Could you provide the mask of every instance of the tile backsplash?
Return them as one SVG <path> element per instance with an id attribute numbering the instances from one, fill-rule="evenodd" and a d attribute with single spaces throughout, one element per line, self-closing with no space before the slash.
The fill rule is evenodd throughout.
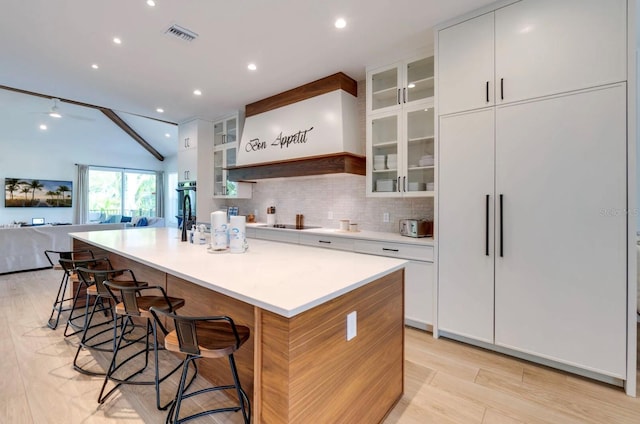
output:
<path id="1" fill-rule="evenodd" d="M 295 214 L 304 214 L 304 224 L 328 228 L 338 228 L 340 219 L 347 219 L 358 224 L 359 229 L 364 230 L 386 232 L 398 232 L 398 219 L 407 218 L 416 218 L 433 219 L 433 198 L 412 198 L 408 199 L 388 198 L 373 198 L 364 196 L 366 181 L 364 176 L 348 174 L 260 180 L 253 187 L 253 195 L 251 199 L 243 199 L 220 201 L 216 202 L 216 207 L 238 206 L 240 215 L 255 213 L 257 221 L 266 223 L 266 209 L 270 206 L 276 206 L 277 223 L 295 224 Z M 383 223 L 383 213 L 389 213 L 389 223 Z M 333 217 L 329 219 L 330 211 Z"/>

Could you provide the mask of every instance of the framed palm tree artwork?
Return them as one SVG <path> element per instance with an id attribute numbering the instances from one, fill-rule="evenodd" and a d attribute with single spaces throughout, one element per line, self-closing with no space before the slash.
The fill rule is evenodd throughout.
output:
<path id="1" fill-rule="evenodd" d="M 72 181 L 44 180 L 16 178 L 5 178 L 5 207 L 72 207 Z"/>

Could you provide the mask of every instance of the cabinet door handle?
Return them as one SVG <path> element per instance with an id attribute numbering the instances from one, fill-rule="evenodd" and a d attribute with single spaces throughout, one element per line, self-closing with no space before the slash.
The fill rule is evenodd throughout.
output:
<path id="1" fill-rule="evenodd" d="M 406 180 L 406 176 L 404 176 L 403 179 L 403 191 L 405 192 L 407 191 Z"/>
<path id="2" fill-rule="evenodd" d="M 397 104 L 401 104 L 401 100 L 400 95 L 401 90 L 398 87 L 397 92 Z"/>
<path id="3" fill-rule="evenodd" d="M 485 214 L 485 255 L 489 257 L 489 207 L 490 195 L 488 194 L 486 195 Z"/>
<path id="4" fill-rule="evenodd" d="M 490 101 L 489 96 L 489 81 L 486 81 L 486 102 L 488 103 Z"/>
<path id="5" fill-rule="evenodd" d="M 400 182 L 401 178 L 399 175 L 397 178 L 397 191 L 400 192 L 402 191 L 401 188 Z"/>
<path id="6" fill-rule="evenodd" d="M 392 252 L 397 252 L 395 253 L 399 252 L 399 249 L 387 248 L 382 248 L 383 251 Z"/>
<path id="7" fill-rule="evenodd" d="M 502 100 L 504 100 L 504 78 L 501 78 L 500 83 L 501 99 Z"/>
<path id="8" fill-rule="evenodd" d="M 500 212 L 499 216 L 500 236 L 500 257 L 503 257 L 503 194 L 500 194 L 499 199 Z"/>
<path id="9" fill-rule="evenodd" d="M 321 240 L 320 240 L 317 242 L 327 244 L 331 244 L 331 241 Z"/>
<path id="10" fill-rule="evenodd" d="M 408 99 L 407 101 L 407 93 L 406 88 L 403 88 L 403 103 L 407 103 Z"/>

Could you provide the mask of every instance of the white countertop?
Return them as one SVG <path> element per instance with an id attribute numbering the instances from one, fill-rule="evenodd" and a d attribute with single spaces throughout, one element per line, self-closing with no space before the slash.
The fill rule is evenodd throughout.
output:
<path id="1" fill-rule="evenodd" d="M 366 231 L 343 231 L 338 229 L 326 228 L 314 228 L 299 230 L 268 227 L 263 223 L 247 223 L 247 228 L 260 228 L 261 230 L 276 231 L 282 231 L 297 232 L 307 234 L 329 235 L 367 240 L 380 241 L 386 241 L 398 243 L 402 243 L 419 245 L 434 246 L 435 242 L 433 237 L 424 237 L 418 238 L 403 236 L 397 233 Z"/>
<path id="2" fill-rule="evenodd" d="M 208 253 L 206 245 L 198 245 L 180 241 L 180 231 L 170 228 L 140 228 L 135 231 L 125 230 L 73 233 L 71 236 L 205 287 L 286 317 L 294 316 L 404 267 L 406 261 L 398 259 L 254 239 L 248 240 L 249 250 L 242 254 L 221 253 L 216 254 Z"/>

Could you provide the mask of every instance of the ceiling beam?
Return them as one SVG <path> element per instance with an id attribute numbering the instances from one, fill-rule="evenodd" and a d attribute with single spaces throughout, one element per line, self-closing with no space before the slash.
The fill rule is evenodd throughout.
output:
<path id="1" fill-rule="evenodd" d="M 111 109 L 106 108 L 73 100 L 58 97 L 29 91 L 11 87 L 0 85 L 0 89 L 2 89 L 19 93 L 49 99 L 57 99 L 62 102 L 84 107 L 91 108 L 98 110 L 101 112 L 128 135 L 132 138 L 157 159 L 160 161 L 164 161 L 164 156 L 162 155 L 123 120 Z M 152 119 L 169 124 L 176 125 L 173 123 L 152 118 L 147 119 Z"/>
<path id="2" fill-rule="evenodd" d="M 150 153 L 160 161 L 164 161 L 164 157 L 152 146 L 137 133 L 111 109 L 103 108 L 98 108 L 103 114 L 119 127 L 127 134 L 137 142 Z"/>

